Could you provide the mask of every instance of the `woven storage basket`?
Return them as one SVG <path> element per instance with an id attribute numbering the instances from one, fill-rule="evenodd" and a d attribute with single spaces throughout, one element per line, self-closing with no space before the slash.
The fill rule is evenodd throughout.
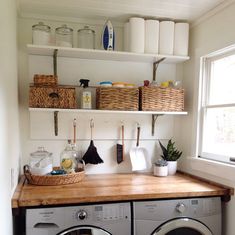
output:
<path id="1" fill-rule="evenodd" d="M 55 108 L 68 109 L 72 109 L 76 108 L 76 98 L 75 89 L 74 87 L 60 86 L 50 86 L 52 87 L 46 86 L 30 86 L 29 95 L 29 107 L 40 108 Z"/>
<path id="2" fill-rule="evenodd" d="M 184 109 L 184 90 L 182 89 L 167 88 L 155 87 L 140 87 L 140 109 L 144 111 L 183 111 Z"/>
<path id="3" fill-rule="evenodd" d="M 108 87 L 101 87 L 96 89 L 96 99 L 97 109 L 106 110 L 126 110 L 137 111 L 139 107 L 139 92 L 138 88 L 128 88 Z"/>
<path id="4" fill-rule="evenodd" d="M 57 175 L 35 175 L 31 173 L 28 165 L 25 165 L 24 168 L 24 174 L 28 182 L 29 183 L 35 185 L 43 185 L 47 186 L 60 185 L 70 184 L 77 183 L 81 181 L 82 181 L 85 176 L 85 172 L 84 169 L 79 169 L 79 171 L 75 173 L 71 174 Z"/>
<path id="5" fill-rule="evenodd" d="M 58 84 L 58 80 L 57 76 L 51 75 L 45 75 L 35 74 L 34 77 L 34 85 L 39 85 L 50 86 L 54 86 Z"/>

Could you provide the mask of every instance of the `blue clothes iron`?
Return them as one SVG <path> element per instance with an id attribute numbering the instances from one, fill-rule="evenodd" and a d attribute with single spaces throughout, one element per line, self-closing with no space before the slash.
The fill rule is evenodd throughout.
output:
<path id="1" fill-rule="evenodd" d="M 105 23 L 103 32 L 102 37 L 102 44 L 104 49 L 107 50 L 114 50 L 115 38 L 115 36 L 114 29 L 110 20 L 109 20 Z"/>

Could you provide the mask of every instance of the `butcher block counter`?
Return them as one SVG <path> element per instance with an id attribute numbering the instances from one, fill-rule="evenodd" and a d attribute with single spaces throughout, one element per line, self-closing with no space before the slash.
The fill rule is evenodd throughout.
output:
<path id="1" fill-rule="evenodd" d="M 36 186 L 28 184 L 23 176 L 18 186 L 12 199 L 12 208 L 30 207 L 37 206 L 60 205 L 83 203 L 108 202 L 119 201 L 125 201 L 149 199 L 158 199 L 177 198 L 194 197 L 217 196 L 221 196 L 225 200 L 229 200 L 230 196 L 234 193 L 234 189 L 209 182 L 181 173 L 177 173 L 176 175 L 164 177 L 155 177 L 150 174 L 118 174 L 86 175 L 83 181 L 75 184 L 52 186 Z"/>

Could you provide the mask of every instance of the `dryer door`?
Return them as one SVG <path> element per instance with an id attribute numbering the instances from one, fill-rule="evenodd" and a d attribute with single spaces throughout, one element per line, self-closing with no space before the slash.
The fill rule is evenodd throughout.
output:
<path id="1" fill-rule="evenodd" d="M 157 228 L 152 234 L 153 235 L 179 235 L 177 234 L 184 235 L 189 235 L 187 234 L 194 235 L 213 235 L 209 228 L 207 226 L 200 222 L 196 220 L 189 218 L 178 218 L 168 221 Z"/>
<path id="2" fill-rule="evenodd" d="M 58 235 L 112 235 L 112 234 L 100 228 L 91 226 L 77 226 L 75 227 L 69 228 L 64 231 L 57 234 Z"/>

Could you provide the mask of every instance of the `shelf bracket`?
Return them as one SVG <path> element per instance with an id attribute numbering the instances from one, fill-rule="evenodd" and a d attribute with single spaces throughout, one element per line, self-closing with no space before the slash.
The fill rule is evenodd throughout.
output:
<path id="1" fill-rule="evenodd" d="M 54 71 L 54 76 L 57 76 L 57 59 L 58 49 L 54 49 L 53 58 L 53 71 L 54 69 L 53 73 Z"/>
<path id="2" fill-rule="evenodd" d="M 154 62 L 153 63 L 153 81 L 156 81 L 156 72 L 159 64 L 167 58 L 164 57 Z"/>
<path id="3" fill-rule="evenodd" d="M 59 111 L 54 111 L 54 132 L 55 136 L 58 136 L 58 115 Z"/>
<path id="4" fill-rule="evenodd" d="M 159 116 L 163 116 L 163 114 L 152 114 L 152 136 L 156 135 L 155 134 L 155 127 L 156 121 Z"/>

